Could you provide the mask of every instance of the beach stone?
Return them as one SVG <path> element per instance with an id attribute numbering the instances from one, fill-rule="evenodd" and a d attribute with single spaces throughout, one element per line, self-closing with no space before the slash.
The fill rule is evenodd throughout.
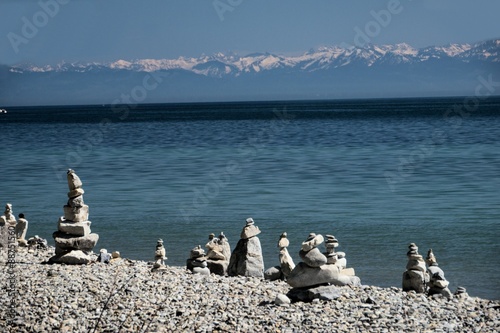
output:
<path id="1" fill-rule="evenodd" d="M 327 259 L 325 255 L 321 253 L 319 249 L 318 248 L 314 248 L 306 252 L 306 251 L 302 250 L 298 253 L 304 263 L 311 267 L 319 267 L 327 263 Z"/>
<path id="2" fill-rule="evenodd" d="M 58 231 L 68 234 L 76 236 L 86 236 L 90 234 L 91 232 L 91 228 L 90 230 L 91 221 L 75 222 L 65 219 L 65 217 L 61 217 L 58 222 Z"/>
<path id="3" fill-rule="evenodd" d="M 247 239 L 255 236 L 261 233 L 260 229 L 256 226 L 253 224 L 249 225 L 248 225 L 245 227 L 243 229 L 240 236 L 241 239 Z"/>
<path id="4" fill-rule="evenodd" d="M 337 299 L 342 296 L 342 291 L 339 287 L 332 285 L 327 286 L 320 286 L 312 288 L 294 288 L 290 290 L 287 294 L 288 298 L 289 298 L 293 301 L 311 302 L 316 299 L 321 300 L 327 300 L 329 301 Z"/>
<path id="5" fill-rule="evenodd" d="M 111 254 L 106 251 L 108 250 L 104 249 L 101 249 L 97 260 L 102 263 L 109 263 L 111 259 Z"/>
<path id="6" fill-rule="evenodd" d="M 309 287 L 328 283 L 340 286 L 347 285 L 356 286 L 360 286 L 360 282 L 359 277 L 340 274 L 339 268 L 335 265 L 325 265 L 318 267 L 311 267 L 301 261 L 289 275 L 286 281 L 292 288 L 298 288 Z"/>
<path id="7" fill-rule="evenodd" d="M 322 235 L 317 235 L 314 233 L 310 233 L 306 241 L 303 242 L 301 246 L 301 250 L 307 252 L 311 250 L 316 247 L 322 243 L 323 243 L 324 239 Z"/>
<path id="8" fill-rule="evenodd" d="M 67 178 L 68 186 L 70 190 L 74 190 L 82 187 L 82 182 L 74 170 L 70 169 L 68 169 L 67 174 Z"/>
<path id="9" fill-rule="evenodd" d="M 279 266 L 273 266 L 275 267 L 268 268 L 264 273 L 264 278 L 267 280 L 273 281 L 281 279 L 282 275 L 281 267 Z"/>
<path id="10" fill-rule="evenodd" d="M 78 250 L 74 250 L 67 253 L 54 256 L 50 259 L 50 262 L 62 264 L 76 265 L 87 264 L 91 262 L 92 260 L 91 256 L 84 252 L 85 251 Z"/>
<path id="11" fill-rule="evenodd" d="M 274 299 L 274 304 L 279 306 L 282 305 L 290 304 L 291 302 L 290 298 L 283 294 L 279 293 L 278 295 L 277 293 L 275 300 Z"/>
<path id="12" fill-rule="evenodd" d="M 227 270 L 229 265 L 229 261 L 225 260 L 213 260 L 207 259 L 207 265 L 211 273 L 218 275 L 223 276 L 227 275 Z"/>
<path id="13" fill-rule="evenodd" d="M 85 236 L 81 236 L 77 237 L 58 231 L 53 234 L 53 235 L 56 246 L 56 250 L 57 249 L 65 251 L 72 250 L 80 250 L 88 252 L 92 251 L 96 244 L 99 238 L 99 234 L 92 233 Z"/>
<path id="14" fill-rule="evenodd" d="M 64 213 L 64 217 L 66 220 L 76 222 L 87 221 L 89 216 L 89 207 L 88 205 L 84 205 L 80 207 L 73 207 L 66 205 L 63 207 Z"/>
<path id="15" fill-rule="evenodd" d="M 264 265 L 260 241 L 258 237 L 253 237 L 245 239 L 240 239 L 237 244 L 236 248 L 232 252 L 228 268 L 228 275 L 232 276 L 263 277 Z"/>
<path id="16" fill-rule="evenodd" d="M 289 240 L 287 238 L 287 234 L 288 233 L 284 232 L 280 235 L 280 238 L 278 242 L 278 248 L 285 248 L 289 246 Z"/>
<path id="17" fill-rule="evenodd" d="M 193 274 L 210 275 L 210 269 L 207 267 L 193 267 L 192 272 Z"/>
<path id="18" fill-rule="evenodd" d="M 24 214 L 20 213 L 19 216 L 15 229 L 16 237 L 19 245 L 22 246 L 27 246 L 26 236 L 29 222 L 25 219 Z"/>
<path id="19" fill-rule="evenodd" d="M 419 270 L 409 270 L 403 273 L 403 283 L 402 287 L 403 291 L 410 291 L 412 290 L 418 293 L 424 293 L 426 290 L 426 284 L 428 280 L 425 273 Z"/>
<path id="20" fill-rule="evenodd" d="M 346 253 L 338 251 L 340 252 L 336 252 L 337 256 L 337 261 L 335 262 L 335 266 L 336 265 L 342 269 L 345 269 L 347 266 L 347 262 L 345 256 L 345 254 Z"/>
<path id="21" fill-rule="evenodd" d="M 283 275 L 285 278 L 289 276 L 291 272 L 295 267 L 293 260 L 289 254 L 287 248 L 281 248 L 279 254 L 280 265 L 281 271 Z"/>
<path id="22" fill-rule="evenodd" d="M 69 194 L 67 194 L 70 199 L 75 198 L 79 196 L 82 196 L 85 192 L 82 188 L 78 188 L 73 190 L 72 190 L 67 193 Z"/>

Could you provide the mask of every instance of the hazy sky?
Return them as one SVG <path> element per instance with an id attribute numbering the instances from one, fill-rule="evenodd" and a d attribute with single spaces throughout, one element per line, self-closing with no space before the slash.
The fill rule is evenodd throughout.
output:
<path id="1" fill-rule="evenodd" d="M 231 51 L 243 54 L 254 52 L 271 52 L 281 54 L 298 54 L 323 45 L 358 44 L 368 42 L 376 44 L 388 44 L 404 42 L 417 47 L 455 43 L 468 43 L 500 37 L 500 0 L 473 1 L 469 0 L 387 0 L 381 1 L 285 0 L 281 1 L 263 0 L 41 0 L 0 0 L 0 64 L 10 65 L 23 62 L 29 62 L 41 65 L 57 63 L 63 61 L 112 61 L 120 59 L 131 60 L 141 58 L 172 58 Z"/>

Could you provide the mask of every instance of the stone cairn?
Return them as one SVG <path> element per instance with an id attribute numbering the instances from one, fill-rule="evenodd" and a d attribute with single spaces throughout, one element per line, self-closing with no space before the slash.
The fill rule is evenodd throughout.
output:
<path id="1" fill-rule="evenodd" d="M 334 249 L 338 246 L 338 242 L 334 236 L 328 235 L 326 246 L 327 251 L 322 254 L 317 247 L 325 241 L 321 234 L 310 233 L 308 237 L 302 244 L 299 254 L 302 260 L 291 272 L 286 281 L 292 288 L 287 295 L 291 299 L 295 301 L 311 301 L 315 298 L 330 300 L 340 297 L 340 292 L 336 286 L 342 286 L 346 285 L 357 286 L 361 285 L 359 277 L 355 276 L 354 269 L 345 269 L 346 261 L 338 259 L 338 253 L 335 254 Z"/>
<path id="2" fill-rule="evenodd" d="M 246 218 L 246 224 L 241 233 L 240 238 L 236 246 L 231 255 L 228 270 L 228 276 L 263 277 L 264 269 L 264 265 L 261 246 L 259 238 L 257 236 L 261 232 L 257 226 L 256 227 L 252 218 Z"/>
<path id="3" fill-rule="evenodd" d="M 208 267 L 207 260 L 204 249 L 199 245 L 190 251 L 190 257 L 187 261 L 186 265 L 188 270 L 190 270 L 194 274 L 210 275 L 211 271 Z"/>
<path id="4" fill-rule="evenodd" d="M 165 270 L 166 268 L 164 261 L 167 259 L 166 255 L 166 251 L 163 245 L 163 240 L 158 238 L 155 250 L 154 260 L 153 269 L 154 271 L 159 270 Z"/>
<path id="5" fill-rule="evenodd" d="M 426 269 L 426 265 L 424 260 L 421 255 L 418 254 L 418 248 L 414 242 L 408 245 L 409 251 L 407 252 L 408 262 L 406 266 L 406 271 L 403 273 L 402 286 L 403 291 L 409 291 L 413 290 L 418 293 L 425 293 L 427 284 L 429 281 L 429 275 Z"/>
<path id="6" fill-rule="evenodd" d="M 26 237 L 28 226 L 28 220 L 25 219 L 25 215 L 22 213 L 18 215 L 19 219 L 18 219 L 15 232 L 16 232 L 16 237 L 18 245 L 22 247 L 27 247 L 28 245 L 28 240 L 27 242 Z"/>
<path id="7" fill-rule="evenodd" d="M 436 294 L 440 294 L 444 296 L 449 299 L 453 298 L 452 297 L 452 292 L 448 289 L 449 281 L 445 280 L 444 273 L 438 265 L 437 261 L 433 253 L 432 249 L 429 249 L 427 255 L 426 260 L 428 267 L 427 269 L 429 274 L 429 278 L 428 287 L 429 287 L 428 294 L 430 296 Z"/>
<path id="8" fill-rule="evenodd" d="M 289 254 L 287 248 L 289 245 L 289 241 L 287 238 L 287 233 L 283 232 L 280 236 L 278 243 L 280 265 L 272 267 L 266 270 L 264 274 L 265 279 L 273 281 L 278 279 L 285 280 L 289 276 L 291 272 L 295 267 L 293 260 Z"/>
<path id="9" fill-rule="evenodd" d="M 0 250 L 6 253 L 9 245 L 9 238 L 13 238 L 9 231 L 9 227 L 16 227 L 17 222 L 12 209 L 12 204 L 7 203 L 5 207 L 4 215 L 0 216 Z M 15 238 L 10 241 L 16 246 Z"/>
<path id="10" fill-rule="evenodd" d="M 49 261 L 53 263 L 76 264 L 86 264 L 92 261 L 91 254 L 99 238 L 98 234 L 92 233 L 90 227 L 91 223 L 88 219 L 89 213 L 89 206 L 84 204 L 83 197 L 84 192 L 80 178 L 77 176 L 74 170 L 69 169 L 67 173 L 67 179 L 69 188 L 67 204 L 63 207 L 64 211 L 64 216 L 60 217 L 58 224 L 58 230 L 52 234 L 55 241 L 55 255 Z"/>
<path id="11" fill-rule="evenodd" d="M 209 240 L 205 246 L 207 250 L 206 259 L 207 257 L 207 264 L 210 271 L 212 273 L 223 276 L 227 275 L 227 271 L 229 264 L 231 253 L 229 241 L 222 231 L 219 236 L 215 238 L 215 234 L 211 233 L 209 236 Z"/>

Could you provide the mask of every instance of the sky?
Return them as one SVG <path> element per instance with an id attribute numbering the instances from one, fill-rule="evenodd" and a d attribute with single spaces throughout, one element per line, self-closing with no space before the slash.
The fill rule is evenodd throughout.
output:
<path id="1" fill-rule="evenodd" d="M 0 64 L 9 65 L 28 63 L 43 65 L 77 61 L 90 62 L 102 62 L 150 58 L 159 59 L 198 56 L 230 51 L 243 55 L 255 52 L 267 52 L 285 55 L 300 54 L 321 46 L 346 45 L 407 43 L 415 47 L 422 47 L 455 43 L 471 43 L 500 37 L 500 0 L 471 1 L 467 0 L 386 0 L 380 1 L 284 0 L 280 1 L 262 0 L 87 0 L 0 0 Z"/>

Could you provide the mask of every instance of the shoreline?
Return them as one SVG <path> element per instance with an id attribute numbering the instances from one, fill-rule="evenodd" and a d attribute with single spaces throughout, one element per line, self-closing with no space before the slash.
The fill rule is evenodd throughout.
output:
<path id="1" fill-rule="evenodd" d="M 269 281 L 258 278 L 192 275 L 185 267 L 169 266 L 163 271 L 151 272 L 152 263 L 125 259 L 108 264 L 70 265 L 40 264 L 54 253 L 49 249 L 36 255 L 25 252 L 16 252 L 16 263 L 14 269 L 16 298 L 3 297 L 1 301 L 3 310 L 14 304 L 15 316 L 11 318 L 8 311 L 2 311 L 0 319 L 0 329 L 5 332 L 38 332 L 47 331 L 70 332 L 151 332 L 346 332 L 354 331 L 371 332 L 495 332 L 500 330 L 500 301 L 488 300 L 474 297 L 446 299 L 438 296 L 431 297 L 413 292 L 403 292 L 401 288 L 383 288 L 374 286 L 348 287 L 337 287 L 341 294 L 338 299 L 330 301 L 315 300 L 310 303 L 299 302 L 283 305 L 273 304 L 278 294 L 285 294 L 292 288 L 282 281 Z M 7 269 L 1 269 L 0 280 L 7 281 Z"/>

